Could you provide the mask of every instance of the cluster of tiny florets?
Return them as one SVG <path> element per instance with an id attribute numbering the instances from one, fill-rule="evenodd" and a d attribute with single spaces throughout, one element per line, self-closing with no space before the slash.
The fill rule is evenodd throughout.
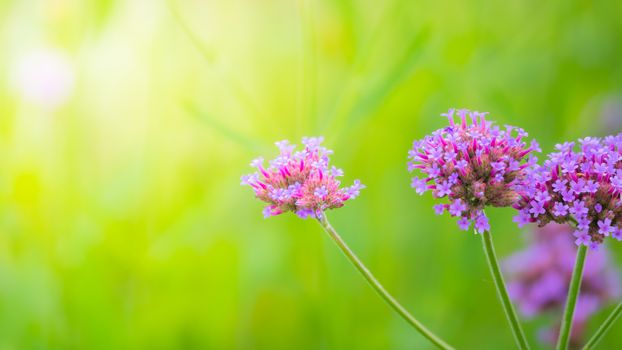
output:
<path id="1" fill-rule="evenodd" d="M 514 220 L 521 226 L 530 222 L 537 222 L 541 227 L 552 221 L 559 223 L 573 223 L 576 227 L 574 233 L 576 245 L 586 245 L 595 250 L 608 235 L 622 241 L 622 209 L 620 197 L 622 193 L 622 134 L 615 136 L 609 136 L 603 139 L 587 137 L 579 140 L 579 151 L 573 142 L 558 144 L 554 153 L 550 154 L 542 166 L 536 165 L 527 170 L 526 180 L 523 185 L 522 197 L 516 207 L 520 213 Z"/>
<path id="2" fill-rule="evenodd" d="M 535 229 L 532 236 L 532 242 L 526 249 L 516 253 L 501 263 L 508 277 L 508 289 L 510 296 L 516 304 L 520 312 L 527 317 L 534 317 L 549 312 L 559 312 L 564 307 L 572 274 L 576 249 L 571 234 L 574 230 L 571 226 L 552 223 L 544 227 Z M 587 255 L 582 283 L 573 320 L 572 343 L 579 344 L 590 316 L 621 296 L 620 280 L 618 276 L 619 271 L 615 269 L 605 249 Z M 557 337 L 559 325 L 542 330 L 543 340 L 554 343 Z"/>
<path id="3" fill-rule="evenodd" d="M 357 179 L 351 187 L 340 188 L 340 182 L 337 178 L 343 176 L 343 171 L 335 167 L 329 167 L 329 157 L 333 152 L 321 146 L 323 138 L 303 138 L 304 149 L 295 152 L 295 146 L 285 140 L 275 143 L 280 151 L 279 156 L 269 162 L 269 166 L 265 169 L 263 157 L 259 157 L 251 162 L 251 166 L 257 168 L 257 172 L 243 176 L 241 180 L 242 184 L 251 186 L 255 193 L 256 197 L 268 204 L 263 211 L 265 217 L 277 215 L 290 211 L 303 218 L 310 217 L 315 217 L 322 211 L 335 208 L 342 207 L 347 200 L 357 197 L 361 189 L 365 187 Z"/>
<path id="4" fill-rule="evenodd" d="M 450 109 L 444 116 L 448 118 L 450 125 L 414 142 L 409 154 L 408 170 L 412 171 L 416 169 L 423 173 L 422 177 L 413 176 L 411 185 L 419 195 L 430 190 L 435 198 L 448 197 L 449 204 L 438 204 L 434 208 L 438 215 L 446 211 L 451 215 L 458 218 L 458 224 L 461 229 L 468 230 L 472 221 L 477 232 L 489 231 L 488 219 L 482 210 L 487 206 L 503 207 L 512 206 L 519 198 L 517 190 L 522 182 L 524 169 L 538 160 L 531 153 L 540 150 L 534 139 L 528 147 L 524 140 L 528 135 L 523 129 L 511 126 L 502 129 L 485 119 L 487 113 L 473 112 L 464 109 L 458 110 Z M 454 121 L 454 115 L 458 115 L 458 122 Z"/>

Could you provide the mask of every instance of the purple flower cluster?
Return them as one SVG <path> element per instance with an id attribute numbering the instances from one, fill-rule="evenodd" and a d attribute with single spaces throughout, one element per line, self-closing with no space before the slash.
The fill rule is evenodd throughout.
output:
<path id="1" fill-rule="evenodd" d="M 329 167 L 329 156 L 333 152 L 321 146 L 323 138 L 303 138 L 304 149 L 300 151 L 295 151 L 295 146 L 285 140 L 275 143 L 280 151 L 280 155 L 271 161 L 266 169 L 263 165 L 264 161 L 261 157 L 251 161 L 251 166 L 257 168 L 258 171 L 249 175 L 242 176 L 241 183 L 252 187 L 257 198 L 268 203 L 263 212 L 265 217 L 272 216 L 291 211 L 303 218 L 314 217 L 322 211 L 335 208 L 342 207 L 347 200 L 356 198 L 364 187 L 359 180 L 355 180 L 352 186 L 340 189 L 340 182 L 336 179 L 343 175 L 343 171 L 335 167 Z"/>
<path id="2" fill-rule="evenodd" d="M 520 312 L 527 317 L 534 317 L 550 311 L 561 312 L 564 306 L 574 264 L 574 257 L 576 249 L 570 234 L 574 229 L 567 225 L 552 223 L 544 227 L 536 229 L 530 246 L 524 250 L 515 254 L 504 261 L 503 266 L 508 275 L 508 289 L 511 297 L 516 303 Z M 573 321 L 572 342 L 579 344 L 582 337 L 582 333 L 590 316 L 611 302 L 615 300 L 621 296 L 620 283 L 617 270 L 613 268 L 606 251 L 602 249 L 587 256 L 581 289 Z M 547 329 L 543 334 L 547 341 L 554 343 L 556 339 L 559 325 L 555 328 Z"/>
<path id="3" fill-rule="evenodd" d="M 579 151 L 575 150 L 575 142 L 569 142 L 556 145 L 556 152 L 550 154 L 542 166 L 536 165 L 526 170 L 525 180 L 521 186 L 521 200 L 514 206 L 520 211 L 515 220 L 520 226 L 530 222 L 537 222 L 541 227 L 552 221 L 559 223 L 573 223 L 576 227 L 574 233 L 576 245 L 586 245 L 595 250 L 608 235 L 622 241 L 622 209 L 620 197 L 622 193 L 622 134 L 615 136 L 608 136 L 603 139 L 587 137 L 579 140 Z"/>
<path id="4" fill-rule="evenodd" d="M 438 215 L 446 211 L 452 216 L 457 218 L 460 229 L 467 230 L 472 222 L 479 233 L 490 229 L 488 220 L 483 210 L 486 206 L 505 207 L 514 205 L 520 197 L 516 190 L 523 189 L 523 170 L 538 161 L 531 153 L 540 150 L 534 139 L 528 147 L 524 140 L 528 135 L 523 129 L 511 126 L 502 129 L 484 118 L 487 113 L 473 112 L 463 109 L 458 110 L 450 109 L 444 116 L 448 118 L 450 125 L 414 142 L 409 154 L 408 170 L 412 172 L 416 168 L 424 175 L 420 177 L 413 177 L 411 185 L 419 195 L 430 190 L 435 198 L 448 197 L 449 204 L 438 204 L 434 208 Z M 454 115 L 460 118 L 456 124 Z"/>

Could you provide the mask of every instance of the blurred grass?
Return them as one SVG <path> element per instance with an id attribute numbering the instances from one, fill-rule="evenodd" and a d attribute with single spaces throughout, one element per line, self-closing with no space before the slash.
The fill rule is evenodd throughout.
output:
<path id="1" fill-rule="evenodd" d="M 610 1 L 489 2 L 341 0 L 337 1 L 121 1 L 31 0 L 0 2 L 0 66 L 5 78 L 0 85 L 0 187 L 2 218 L 0 229 L 0 349 L 109 349 L 113 348 L 184 349 L 424 349 L 430 346 L 393 315 L 326 238 L 315 223 L 288 216 L 262 220 L 261 205 L 238 183 L 250 160 L 260 154 L 273 155 L 272 142 L 287 138 L 297 143 L 301 136 L 324 134 L 335 153 L 332 162 L 346 170 L 346 182 L 358 177 L 368 186 L 360 198 L 329 216 L 338 230 L 383 282 L 416 316 L 460 349 L 495 349 L 513 346 L 486 269 L 478 237 L 459 232 L 450 218 L 433 216 L 430 196 L 420 197 L 410 190 L 405 161 L 410 142 L 445 124 L 438 115 L 451 106 L 488 110 L 498 122 L 523 126 L 550 152 L 554 143 L 579 137 L 621 131 L 622 110 L 604 110 L 622 99 L 621 3 Z M 52 111 L 24 100 L 7 77 L 26 52 L 41 47 L 57 47 L 71 56 L 77 79 L 71 100 Z M 522 246 L 523 234 L 511 223 L 512 211 L 497 209 L 490 211 L 499 255 L 505 256 Z M 602 345 L 603 349 L 622 348 L 621 325 L 616 325 Z M 541 319 L 525 323 L 534 344 Z M 615 256 L 620 259 L 620 247 L 610 244 Z"/>

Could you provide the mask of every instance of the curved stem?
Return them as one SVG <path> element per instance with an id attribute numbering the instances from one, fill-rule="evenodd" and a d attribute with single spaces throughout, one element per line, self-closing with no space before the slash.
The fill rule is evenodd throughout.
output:
<path id="1" fill-rule="evenodd" d="M 507 291 L 503 276 L 501 272 L 494 248 L 491 232 L 485 231 L 481 233 L 484 251 L 486 256 L 489 268 L 495 284 L 499 299 L 501 300 L 504 311 L 511 328 L 514 338 L 519 349 L 530 349 L 525 335 L 523 331 L 517 315 Z"/>
<path id="2" fill-rule="evenodd" d="M 331 225 L 328 221 L 324 213 L 317 214 L 317 219 L 320 224 L 329 235 L 336 243 L 341 250 L 367 281 L 386 302 L 403 318 L 415 329 L 440 349 L 451 350 L 454 349 L 429 330 L 409 313 L 393 296 L 389 294 L 355 254 L 347 245 Z"/>
<path id="3" fill-rule="evenodd" d="M 579 294 L 585 260 L 586 258 L 587 248 L 584 244 L 578 247 L 575 264 L 572 275 L 567 297 L 558 340 L 556 350 L 567 350 L 570 337 L 574 312 L 577 300 Z"/>
<path id="4" fill-rule="evenodd" d="M 602 338 L 609 330 L 622 313 L 622 302 L 620 302 L 599 328 L 582 349 L 585 350 L 593 349 L 598 343 Z"/>

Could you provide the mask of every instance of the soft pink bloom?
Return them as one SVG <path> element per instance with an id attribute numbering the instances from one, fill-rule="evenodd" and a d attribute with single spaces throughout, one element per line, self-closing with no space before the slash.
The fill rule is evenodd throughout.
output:
<path id="1" fill-rule="evenodd" d="M 560 316 L 564 307 L 571 277 L 577 248 L 573 243 L 572 233 L 576 230 L 568 225 L 551 223 L 546 226 L 535 230 L 531 244 L 525 249 L 507 258 L 502 264 L 507 275 L 509 294 L 516 304 L 519 312 L 529 318 L 553 312 Z M 572 343 L 577 344 L 581 342 L 589 317 L 610 303 L 615 301 L 621 296 L 619 273 L 609 258 L 605 246 L 597 251 L 590 252 L 586 259 L 582 284 L 573 321 Z M 545 342 L 554 344 L 557 337 L 559 325 L 548 327 L 542 331 L 542 338 Z"/>

